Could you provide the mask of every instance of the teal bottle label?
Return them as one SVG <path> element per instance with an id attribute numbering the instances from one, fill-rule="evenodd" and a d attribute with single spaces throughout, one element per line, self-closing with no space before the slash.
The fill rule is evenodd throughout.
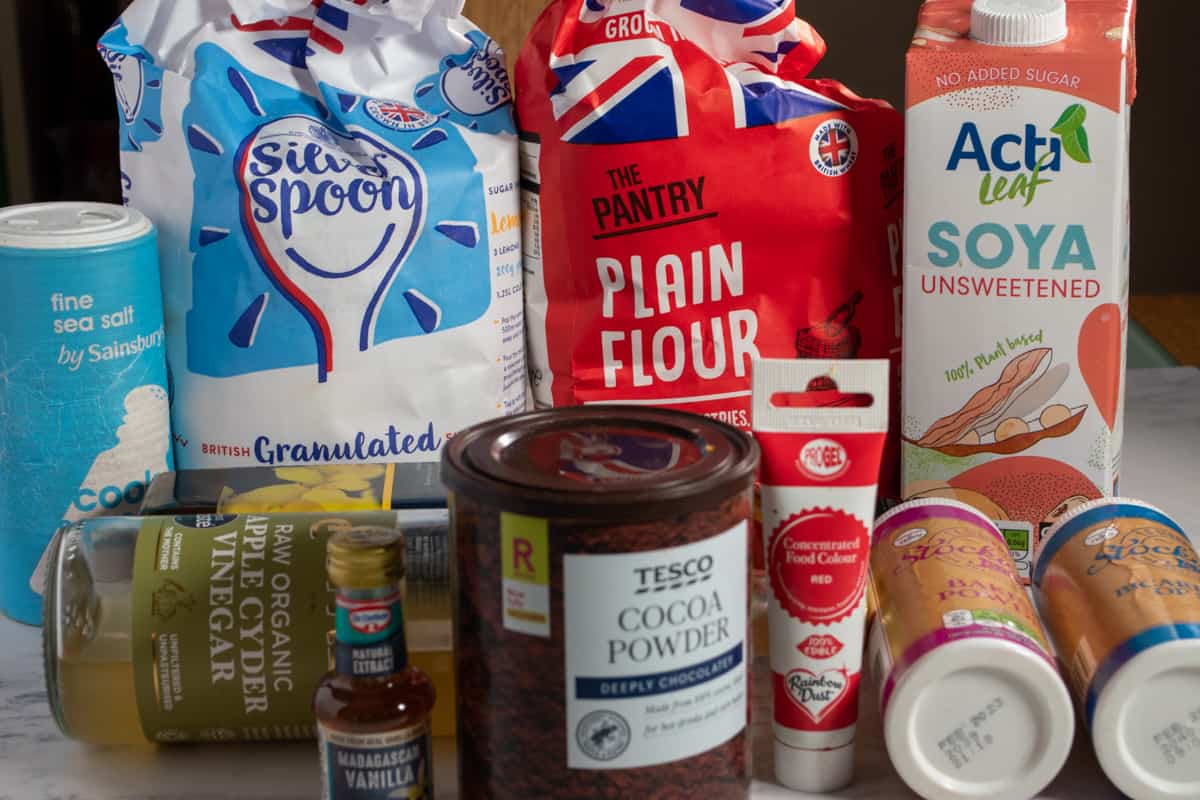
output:
<path id="1" fill-rule="evenodd" d="M 407 666 L 406 649 L 400 593 L 392 587 L 385 592 L 353 592 L 339 593 L 337 600 L 336 623 L 336 667 L 339 673 L 354 677 L 382 677 L 396 673 Z"/>

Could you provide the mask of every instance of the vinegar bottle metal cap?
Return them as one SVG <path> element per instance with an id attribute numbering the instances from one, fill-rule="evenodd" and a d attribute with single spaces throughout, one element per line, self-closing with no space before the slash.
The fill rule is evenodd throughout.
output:
<path id="1" fill-rule="evenodd" d="M 1055 43 L 1065 39 L 1068 33 L 1066 1 L 1062 0 L 975 0 L 972 8 L 971 37 L 987 45 L 1010 47 L 1039 47 Z"/>

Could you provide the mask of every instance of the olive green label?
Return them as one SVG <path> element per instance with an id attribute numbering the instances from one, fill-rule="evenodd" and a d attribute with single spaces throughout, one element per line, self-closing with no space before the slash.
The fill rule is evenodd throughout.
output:
<path id="1" fill-rule="evenodd" d="M 133 581 L 133 653 L 135 686 L 142 728 L 147 739 L 160 742 L 217 741 L 312 738 L 315 733 L 311 702 L 316 683 L 329 670 L 335 596 L 325 577 L 325 543 L 335 530 L 361 525 L 396 526 L 396 512 L 362 512 L 180 516 L 145 520 L 136 546 Z"/>

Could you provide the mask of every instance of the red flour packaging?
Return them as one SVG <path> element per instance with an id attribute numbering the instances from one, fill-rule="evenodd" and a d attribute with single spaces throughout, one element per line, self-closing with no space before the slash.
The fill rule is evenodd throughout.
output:
<path id="1" fill-rule="evenodd" d="M 555 0 L 537 21 L 516 66 L 526 250 L 524 255 L 532 380 L 539 407 L 620 402 L 674 407 L 749 428 L 751 362 L 757 358 L 889 358 L 898 369 L 902 188 L 901 116 L 882 101 L 864 100 L 836 82 L 805 77 L 826 51 L 820 35 L 797 17 L 791 0 Z M 893 441 L 889 464 L 899 463 Z"/>

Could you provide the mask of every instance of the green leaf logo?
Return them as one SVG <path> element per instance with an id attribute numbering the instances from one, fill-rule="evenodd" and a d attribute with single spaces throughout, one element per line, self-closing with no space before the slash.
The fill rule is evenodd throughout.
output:
<path id="1" fill-rule="evenodd" d="M 1064 149 L 1069 157 L 1078 163 L 1088 164 L 1092 161 L 1090 153 L 1089 139 L 1084 126 L 1087 116 L 1086 108 L 1080 104 L 1072 104 L 1066 109 L 1052 128 L 1051 132 L 1061 137 Z"/>
<path id="2" fill-rule="evenodd" d="M 1064 136 L 1071 133 L 1081 128 L 1086 120 L 1087 114 L 1085 107 L 1080 104 L 1072 104 L 1066 109 L 1052 128 L 1051 132 L 1060 136 Z"/>
<path id="3" fill-rule="evenodd" d="M 1064 149 L 1073 160 L 1081 164 L 1089 164 L 1092 160 L 1090 155 L 1089 142 L 1086 130 L 1081 127 L 1072 133 L 1062 137 Z"/>

